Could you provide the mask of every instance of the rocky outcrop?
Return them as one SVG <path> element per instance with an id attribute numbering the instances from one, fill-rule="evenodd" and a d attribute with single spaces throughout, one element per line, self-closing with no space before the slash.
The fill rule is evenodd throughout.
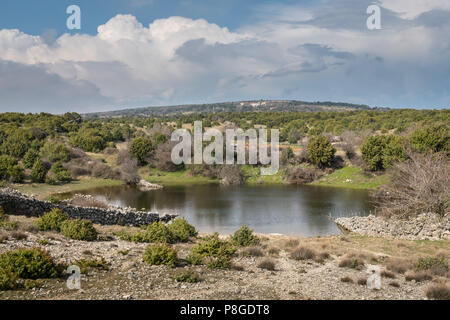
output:
<path id="1" fill-rule="evenodd" d="M 405 219 L 385 218 L 372 215 L 365 217 L 357 217 L 339 218 L 334 221 L 340 229 L 345 232 L 353 232 L 364 235 L 413 240 L 433 240 L 450 239 L 450 213 L 441 218 L 438 214 L 427 213 L 419 215 L 415 218 Z"/>
<path id="2" fill-rule="evenodd" d="M 140 190 L 145 191 L 154 190 L 163 189 L 163 186 L 156 184 L 151 183 L 145 180 L 140 180 L 140 181 L 137 186 Z"/>
<path id="3" fill-rule="evenodd" d="M 110 207 L 108 208 L 86 207 L 77 206 L 66 202 L 62 202 L 58 204 L 39 200 L 33 197 L 24 195 L 16 190 L 8 188 L 0 189 L 0 204 L 8 215 L 22 215 L 34 217 L 40 216 L 54 208 L 59 208 L 71 218 L 76 219 L 86 219 L 98 224 L 105 225 L 117 225 L 138 226 L 150 224 L 156 221 L 168 221 L 176 217 L 176 215 L 165 215 L 161 216 L 157 213 L 141 211 L 131 208 Z"/>

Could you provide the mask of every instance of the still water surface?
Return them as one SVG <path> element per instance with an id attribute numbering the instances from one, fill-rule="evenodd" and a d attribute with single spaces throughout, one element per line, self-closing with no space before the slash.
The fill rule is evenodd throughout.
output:
<path id="1" fill-rule="evenodd" d="M 310 186 L 251 186 L 225 187 L 218 185 L 181 186 L 169 186 L 161 190 L 141 191 L 131 187 L 115 187 L 97 188 L 82 192 L 107 201 L 113 205 L 126 206 L 154 211 L 161 214 L 168 213 L 174 213 L 184 217 L 201 232 L 217 232 L 225 234 L 232 233 L 242 225 L 246 224 L 257 232 L 264 233 L 280 233 L 288 235 L 307 236 L 314 236 L 334 234 L 340 234 L 339 230 L 329 217 L 336 218 L 341 216 L 368 215 L 371 209 L 368 192 L 363 190 Z"/>

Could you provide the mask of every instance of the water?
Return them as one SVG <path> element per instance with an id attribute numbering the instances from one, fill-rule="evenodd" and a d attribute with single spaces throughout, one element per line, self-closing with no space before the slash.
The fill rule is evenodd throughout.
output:
<path id="1" fill-rule="evenodd" d="M 91 195 L 99 199 L 106 200 L 113 205 L 126 206 L 154 211 L 161 214 L 168 213 L 174 213 L 185 218 L 201 232 L 217 232 L 225 234 L 232 233 L 242 225 L 246 224 L 257 232 L 264 233 L 277 233 L 300 236 L 313 236 L 339 234 L 339 230 L 331 219 L 343 216 L 362 215 L 368 215 L 371 209 L 368 192 L 363 190 L 310 186 L 251 186 L 225 187 L 218 185 L 176 186 L 166 187 L 161 190 L 141 191 L 131 187 L 122 186 L 91 189 L 82 193 Z"/>

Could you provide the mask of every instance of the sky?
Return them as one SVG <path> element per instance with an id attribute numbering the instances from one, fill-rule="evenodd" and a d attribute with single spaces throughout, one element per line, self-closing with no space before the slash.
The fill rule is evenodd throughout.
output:
<path id="1" fill-rule="evenodd" d="M 346 102 L 393 108 L 449 108 L 450 101 L 450 0 L 291 0 L 265 1 L 257 0 L 40 0 L 3 0 L 0 4 L 0 112 L 94 112 L 136 107 L 267 99 L 286 99 Z M 70 15 L 65 12 L 69 5 L 78 5 L 81 10 L 81 30 L 68 30 L 66 23 Z M 366 11 L 371 4 L 380 7 L 381 29 L 369 30 L 366 21 L 372 15 Z"/>

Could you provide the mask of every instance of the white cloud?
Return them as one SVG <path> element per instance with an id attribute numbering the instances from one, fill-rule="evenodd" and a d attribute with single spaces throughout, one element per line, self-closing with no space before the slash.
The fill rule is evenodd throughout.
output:
<path id="1" fill-rule="evenodd" d="M 47 74 L 53 81 L 34 82 L 36 86 L 43 86 L 49 97 L 45 103 L 52 104 L 50 97 L 57 90 L 53 104 L 60 105 L 62 97 L 60 93 L 64 92 L 81 107 L 84 98 L 92 110 L 106 106 L 134 106 L 261 98 L 294 98 L 310 100 L 332 100 L 391 105 L 414 104 L 414 96 L 419 103 L 427 106 L 427 100 L 439 103 L 449 103 L 450 91 L 443 86 L 449 80 L 450 42 L 446 37 L 450 27 L 431 28 L 421 25 L 386 28 L 379 32 L 371 32 L 364 28 L 364 18 L 361 28 L 334 28 L 309 23 L 317 10 L 306 10 L 302 15 L 300 6 L 273 9 L 275 16 L 259 10 L 260 22 L 232 31 L 201 19 L 195 20 L 179 17 L 155 20 L 146 27 L 132 15 L 118 15 L 99 27 L 97 35 L 80 34 L 76 35 L 64 34 L 51 44 L 41 37 L 28 35 L 16 30 L 0 30 L 0 59 L 24 66 L 20 75 L 25 77 L 26 70 L 36 75 L 38 67 L 40 77 L 45 80 Z M 22 85 L 17 77 L 15 90 L 23 95 L 22 106 L 30 86 Z M 7 99 L 0 93 L 0 107 L 14 104 L 13 96 Z M 7 95 L 8 90 L 2 90 L 8 82 L 4 74 L 0 74 L 0 91 Z M 424 87 L 428 95 L 420 95 L 420 86 Z M 36 95 L 30 95 L 30 101 L 36 101 Z M 66 92 L 71 89 L 77 94 L 71 95 Z M 299 20 L 294 20 L 298 12 Z"/>
<path id="2" fill-rule="evenodd" d="M 384 8 L 388 9 L 397 13 L 404 19 L 410 20 L 416 18 L 421 14 L 433 10 L 450 10 L 450 0 L 379 0 L 381 4 Z"/>

